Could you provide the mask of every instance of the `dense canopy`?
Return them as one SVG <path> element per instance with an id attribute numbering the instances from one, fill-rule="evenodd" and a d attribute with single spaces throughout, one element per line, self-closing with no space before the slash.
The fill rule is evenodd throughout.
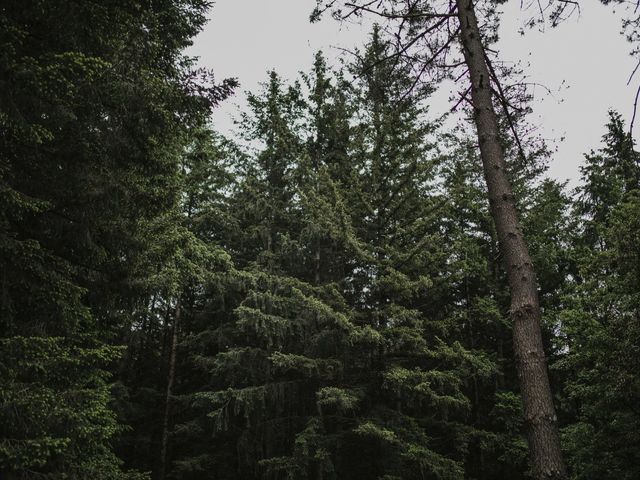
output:
<path id="1" fill-rule="evenodd" d="M 640 158 L 624 118 L 613 110 L 600 138 L 588 143 L 579 186 L 573 189 L 544 175 L 552 151 L 539 138 L 526 136 L 526 114 L 533 99 L 522 89 L 515 98 L 497 92 L 512 72 L 492 72 L 499 135 L 521 237 L 527 241 L 541 313 L 540 324 L 554 416 L 566 468 L 542 475 L 536 458 L 531 413 L 520 383 L 526 363 L 514 343 L 513 280 L 484 162 L 475 83 L 453 131 L 430 106 L 438 75 L 416 78 L 417 60 L 401 52 L 388 27 L 376 26 L 353 58 L 335 67 L 318 51 L 310 70 L 291 80 L 267 71 L 261 89 L 251 93 L 233 136 L 223 137 L 210 122 L 213 109 L 235 91 L 237 81 L 217 79 L 184 52 L 204 25 L 209 2 L 198 0 L 109 1 L 69 0 L 8 0 L 0 8 L 0 476 L 9 480 L 198 480 L 517 479 L 634 480 L 640 476 Z M 386 16 L 402 14 L 415 30 L 434 10 L 383 10 Z M 629 21 L 630 41 L 638 40 Z"/>

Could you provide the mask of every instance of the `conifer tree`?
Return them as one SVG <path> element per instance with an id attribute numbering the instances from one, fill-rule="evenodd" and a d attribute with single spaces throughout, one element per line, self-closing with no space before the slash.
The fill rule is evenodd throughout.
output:
<path id="1" fill-rule="evenodd" d="M 476 430 L 470 446 L 466 464 L 468 477 L 477 478 L 527 478 L 526 444 L 522 420 L 522 407 L 511 345 L 511 326 L 509 320 L 509 298 L 506 281 L 500 267 L 500 258 L 495 231 L 490 217 L 483 178 L 473 140 L 467 138 L 461 129 L 439 137 L 438 145 L 445 152 L 437 167 L 446 202 L 439 212 L 439 219 L 446 241 L 443 245 L 442 275 L 436 282 L 437 297 L 431 301 L 457 328 L 457 337 L 465 347 L 483 352 L 494 362 L 495 374 L 485 379 L 474 376 L 470 378 L 471 420 Z M 559 184 L 539 177 L 545 170 L 544 157 L 536 159 L 526 174 L 515 178 L 523 207 L 523 229 L 531 239 L 531 250 L 536 268 L 540 273 L 541 298 L 544 314 L 545 338 L 549 338 L 558 325 L 557 315 L 560 308 L 559 291 L 563 284 L 569 263 L 567 249 L 568 239 L 567 212 L 571 202 Z"/>
<path id="2" fill-rule="evenodd" d="M 232 84 L 212 85 L 208 72 L 195 72 L 181 53 L 204 23 L 204 5 L 196 0 L 155 4 L 49 1 L 4 2 L 0 14 L 2 54 L 0 61 L 1 100 L 0 105 L 0 267 L 1 274 L 0 333 L 2 348 L 0 431 L 0 475 L 7 478 L 124 478 L 119 461 L 112 452 L 112 443 L 121 429 L 110 407 L 109 373 L 122 350 L 116 346 L 130 333 L 130 325 L 146 301 L 147 279 L 165 259 L 153 256 L 154 238 L 150 233 L 177 201 L 176 173 L 185 127 L 201 123 L 212 105 L 229 93 Z"/>
<path id="3" fill-rule="evenodd" d="M 204 383 L 184 386 L 190 412 L 174 434 L 186 442 L 194 435 L 211 434 L 214 442 L 175 458 L 173 475 L 200 479 L 213 469 L 220 478 L 371 478 L 421 478 L 421 474 L 461 479 L 464 451 L 470 432 L 464 425 L 469 403 L 463 392 L 469 372 L 488 375 L 492 365 L 454 341 L 451 328 L 427 300 L 432 281 L 424 275 L 441 251 L 435 209 L 441 200 L 434 192 L 434 168 L 423 135 L 434 127 L 424 120 L 424 96 L 401 99 L 403 86 L 410 79 L 405 73 L 395 73 L 387 61 L 373 71 L 365 71 L 352 88 L 329 70 L 318 55 L 312 71 L 304 77 L 308 95 L 296 83 L 287 89 L 273 72 L 262 96 L 250 96 L 252 111 L 242 124 L 246 137 L 259 147 L 244 158 L 239 183 L 228 199 L 230 234 L 223 234 L 222 245 L 233 254 L 241 271 L 221 293 L 204 300 L 211 321 L 195 327 L 188 340 L 192 375 Z M 387 48 L 376 33 L 366 55 L 382 58 Z"/>
<path id="4" fill-rule="evenodd" d="M 640 337 L 639 325 L 638 238 L 640 158 L 619 114 L 611 112 L 603 148 L 586 156 L 586 164 L 582 169 L 583 183 L 579 188 L 575 207 L 576 225 L 572 246 L 572 255 L 575 265 L 564 292 L 567 306 L 561 317 L 562 351 L 557 367 L 566 377 L 564 388 L 569 401 L 568 408 L 575 418 L 564 430 L 571 465 L 576 479 L 636 478 L 640 472 L 637 467 L 640 454 L 638 447 L 640 384 L 637 368 L 640 359 L 638 341 Z"/>
<path id="5" fill-rule="evenodd" d="M 173 432 L 175 424 L 183 420 L 178 413 L 185 407 L 178 393 L 185 383 L 193 382 L 192 372 L 184 368 L 188 361 L 184 346 L 187 337 L 202 320 L 205 293 L 224 294 L 225 277 L 233 270 L 229 255 L 220 248 L 219 228 L 225 224 L 225 200 L 232 178 L 226 168 L 235 151 L 232 145 L 206 127 L 198 127 L 189 131 L 177 178 L 181 197 L 172 210 L 159 220 L 155 235 L 155 247 L 147 252 L 150 263 L 159 258 L 165 259 L 147 280 L 147 287 L 150 294 L 147 307 L 140 321 L 133 326 L 124 362 L 127 366 L 120 375 L 117 408 L 123 419 L 132 429 L 121 439 L 119 452 L 126 464 L 144 471 L 151 470 L 154 478 L 163 479 L 173 468 L 171 463 L 176 449 Z"/>
<path id="6" fill-rule="evenodd" d="M 356 324 L 372 329 L 379 337 L 379 341 L 360 353 L 360 372 L 355 372 L 354 382 L 361 382 L 369 400 L 361 412 L 357 431 L 362 439 L 352 447 L 354 451 L 367 449 L 369 454 L 353 462 L 347 477 L 367 468 L 368 475 L 389 478 L 462 478 L 464 453 L 472 430 L 465 427 L 470 403 L 465 393 L 467 377 L 473 372 L 483 375 L 490 373 L 491 367 L 482 357 L 464 349 L 455 339 L 455 328 L 438 312 L 439 306 L 433 299 L 443 257 L 438 218 L 443 201 L 437 190 L 435 163 L 438 157 L 428 139 L 436 127 L 425 119 L 428 88 L 405 95 L 412 80 L 408 72 L 388 59 L 390 47 L 381 39 L 377 28 L 355 72 L 360 80 L 356 85 L 357 109 L 353 149 L 354 177 L 347 192 L 355 232 L 364 254 L 356 260 L 348 280 L 349 303 L 353 305 Z M 364 464 L 371 457 L 379 459 L 366 468 Z"/>
<path id="7" fill-rule="evenodd" d="M 187 435 L 199 428 L 214 435 L 214 448 L 208 446 L 198 455 L 189 454 L 176 460 L 176 474 L 192 477 L 206 473 L 203 465 L 208 465 L 222 478 L 259 478 L 261 474 L 292 475 L 328 468 L 320 444 L 314 444 L 302 452 L 293 446 L 304 437 L 314 437 L 319 426 L 313 419 L 316 413 L 316 392 L 320 385 L 340 376 L 340 362 L 333 357 L 351 329 L 338 295 L 333 287 L 319 288 L 305 281 L 310 275 L 306 267 L 313 265 L 315 237 L 301 233 L 304 224 L 301 196 L 310 193 L 306 186 L 316 184 L 305 148 L 306 140 L 302 134 L 304 102 L 298 85 L 285 87 L 275 73 L 271 73 L 263 95 L 250 95 L 251 114 L 246 115 L 243 127 L 246 138 L 257 145 L 256 152 L 248 155 L 241 166 L 239 183 L 229 199 L 230 232 L 223 235 L 223 244 L 233 255 L 241 271 L 226 291 L 207 300 L 208 308 L 214 311 L 214 321 L 201 330 L 195 330 L 190 341 L 192 367 L 203 372 L 204 383 L 192 387 L 189 394 L 194 415 L 179 428 L 179 434 Z"/>
<path id="8" fill-rule="evenodd" d="M 464 79 L 461 101 L 467 100 L 471 106 L 491 211 L 510 288 L 514 349 L 521 389 L 532 469 L 537 479 L 565 479 L 566 474 L 544 349 L 541 325 L 541 310 L 538 296 L 536 274 L 522 227 L 504 150 L 503 139 L 509 136 L 500 127 L 496 105 L 501 106 L 509 120 L 514 139 L 519 141 L 514 119 L 511 99 L 506 94 L 487 48 L 497 38 L 496 3 L 461 0 L 445 2 L 416 1 L 412 2 L 319 0 L 311 18 L 315 22 L 325 10 L 331 9 L 339 20 L 371 13 L 387 21 L 395 49 L 391 56 L 399 63 L 407 62 L 416 74 L 408 90 L 419 84 L 427 72 L 437 79 L 449 78 Z"/>

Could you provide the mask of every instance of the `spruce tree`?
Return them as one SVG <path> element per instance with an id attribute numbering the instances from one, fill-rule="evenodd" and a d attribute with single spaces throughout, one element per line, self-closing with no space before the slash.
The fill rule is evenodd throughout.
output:
<path id="1" fill-rule="evenodd" d="M 471 478 L 527 478 L 527 452 L 522 419 L 522 406 L 511 345 L 511 323 L 509 319 L 509 297 L 506 280 L 500 266 L 500 258 L 496 235 L 491 221 L 482 173 L 473 141 L 460 128 L 438 138 L 438 146 L 444 153 L 438 165 L 438 174 L 446 201 L 439 213 L 439 222 L 447 240 L 443 245 L 441 269 L 445 273 L 437 280 L 437 297 L 431 300 L 456 328 L 456 337 L 467 348 L 484 352 L 493 362 L 494 374 L 487 378 L 470 377 L 468 394 L 471 401 L 471 420 L 476 430 L 470 445 L 466 463 L 466 474 Z M 558 311 L 562 305 L 560 295 L 570 263 L 567 249 L 569 232 L 568 215 L 570 200 L 561 185 L 541 177 L 545 170 L 545 160 L 544 156 L 533 159 L 527 170 L 512 172 L 514 183 L 519 189 L 523 214 L 523 228 L 531 243 L 531 254 L 540 275 L 541 300 L 545 338 L 549 348 L 553 352 L 551 340 L 559 324 Z M 512 164 L 517 164 L 518 158 L 509 158 Z M 506 151 L 518 154 L 507 145 Z"/>
<path id="2" fill-rule="evenodd" d="M 179 427 L 178 434 L 188 437 L 192 432 L 205 431 L 214 436 L 214 443 L 176 459 L 175 474 L 192 478 L 213 469 L 220 478 L 258 478 L 262 475 L 304 475 L 307 471 L 328 469 L 321 444 L 314 444 L 302 452 L 294 446 L 305 437 L 313 438 L 320 426 L 313 419 L 317 412 L 316 395 L 320 386 L 341 376 L 340 361 L 334 358 L 352 328 L 343 311 L 344 307 L 334 287 L 315 286 L 306 280 L 310 276 L 305 267 L 313 264 L 315 240 L 308 230 L 302 235 L 303 225 L 309 225 L 301 211 L 302 196 L 309 193 L 307 185 L 316 185 L 305 148 L 303 112 L 305 107 L 299 85 L 286 87 L 273 71 L 262 95 L 250 95 L 251 112 L 244 117 L 243 133 L 256 148 L 237 167 L 240 180 L 228 199 L 229 229 L 220 242 L 233 256 L 239 269 L 225 291 L 206 298 L 207 309 L 212 312 L 211 321 L 194 329 L 190 341 L 190 364 L 204 381 L 185 390 L 185 397 L 190 399 L 191 417 Z"/>
<path id="3" fill-rule="evenodd" d="M 5 2 L 0 13 L 2 54 L 0 61 L 1 100 L 0 105 L 0 265 L 1 277 L 0 332 L 2 347 L 0 434 L 0 473 L 8 478 L 123 478 L 119 462 L 111 448 L 121 429 L 110 406 L 109 372 L 123 349 L 114 346 L 124 342 L 147 299 L 147 280 L 165 259 L 151 255 L 154 245 L 153 231 L 177 201 L 176 174 L 185 128 L 202 122 L 212 105 L 229 93 L 232 84 L 213 85 L 208 72 L 195 72 L 182 52 L 203 24 L 205 5 L 197 1 L 155 4 L 51 1 Z"/>
<path id="4" fill-rule="evenodd" d="M 352 451 L 367 451 L 363 457 L 353 457 L 344 476 L 363 475 L 391 478 L 463 478 L 463 456 L 471 431 L 466 426 L 470 402 L 464 393 L 469 372 L 488 373 L 488 365 L 482 358 L 464 349 L 455 339 L 455 326 L 447 323 L 433 299 L 441 271 L 437 268 L 443 258 L 441 234 L 438 219 L 444 200 L 439 193 L 435 175 L 438 156 L 428 140 L 436 126 L 426 120 L 427 89 L 405 94 L 412 81 L 408 71 L 387 59 L 390 48 L 381 38 L 376 28 L 360 63 L 353 67 L 359 78 L 355 88 L 357 97 L 356 122 L 353 146 L 353 179 L 346 191 L 356 236 L 364 253 L 357 258 L 348 277 L 348 300 L 353 305 L 356 324 L 374 330 L 380 339 L 361 351 L 353 381 L 367 392 L 367 402 L 359 413 L 357 432 L 361 438 L 350 440 Z M 364 466 L 371 457 L 377 460 Z"/>
<path id="5" fill-rule="evenodd" d="M 639 360 L 639 331 L 638 234 L 640 171 L 637 152 L 620 116 L 612 111 L 603 141 L 604 147 L 586 156 L 586 165 L 582 168 L 583 184 L 579 187 L 575 210 L 576 226 L 571 249 L 574 266 L 564 292 L 567 306 L 561 317 L 561 339 L 559 343 L 563 350 L 556 367 L 566 376 L 564 386 L 570 422 L 563 430 L 575 479 L 636 478 L 640 472 L 637 467 L 640 454 L 638 447 L 640 384 L 637 369 Z"/>
<path id="6" fill-rule="evenodd" d="M 429 301 L 433 281 L 424 274 L 430 270 L 437 277 L 436 260 L 442 260 L 437 208 L 443 201 L 435 192 L 434 160 L 429 160 L 431 146 L 422 137 L 435 128 L 425 120 L 424 95 L 402 99 L 402 86 L 409 81 L 406 72 L 397 73 L 387 61 L 373 71 L 352 70 L 363 75 L 350 86 L 327 68 L 322 57 L 317 55 L 313 70 L 304 76 L 307 95 L 297 83 L 287 88 L 273 72 L 262 95 L 250 95 L 251 110 L 241 128 L 256 150 L 240 161 L 239 182 L 228 199 L 230 234 L 223 234 L 222 246 L 232 253 L 240 270 L 221 292 L 205 300 L 209 323 L 196 325 L 188 341 L 193 379 L 183 393 L 190 411 L 174 433 L 185 442 L 193 442 L 198 435 L 211 435 L 214 442 L 181 454 L 174 462 L 174 475 L 197 479 L 212 471 L 221 478 L 358 478 L 419 478 L 424 475 L 461 479 L 465 447 L 472 432 L 465 424 L 470 404 L 464 393 L 468 376 L 490 374 L 491 362 L 456 343 L 454 329 Z M 365 55 L 383 58 L 387 47 L 375 33 Z"/>

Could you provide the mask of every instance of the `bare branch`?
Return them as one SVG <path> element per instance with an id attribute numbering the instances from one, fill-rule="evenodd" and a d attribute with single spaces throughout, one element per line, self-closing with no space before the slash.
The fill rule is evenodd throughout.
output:
<path id="1" fill-rule="evenodd" d="M 428 67 L 432 65 L 435 59 L 443 52 L 448 49 L 451 43 L 456 39 L 458 34 L 460 30 L 460 26 L 458 26 L 454 33 L 454 35 L 450 36 L 447 40 L 429 59 L 425 60 L 419 74 L 416 77 L 409 90 L 403 95 L 402 100 L 413 90 Z"/>
<path id="2" fill-rule="evenodd" d="M 492 63 L 485 50 L 484 54 L 487 65 L 491 76 L 498 91 L 494 93 L 499 100 L 506 116 L 512 133 L 522 160 L 526 160 L 526 155 L 519 136 L 516 129 L 514 120 L 509 108 L 509 103 L 500 81 L 496 73 Z"/>
<path id="3" fill-rule="evenodd" d="M 640 60 L 639 60 L 633 70 L 627 81 L 627 86 L 630 85 L 630 84 L 636 73 L 640 67 Z M 640 3 L 640 0 L 638 0 L 639 1 Z"/>
<path id="4" fill-rule="evenodd" d="M 450 110 L 452 112 L 456 111 L 460 104 L 464 101 L 465 101 L 471 104 L 471 103 L 467 96 L 471 89 L 470 85 L 463 93 L 459 93 L 460 98 L 456 103 Z"/>
<path id="5" fill-rule="evenodd" d="M 638 103 L 640 96 L 640 85 L 639 85 L 636 91 L 633 108 L 632 118 L 630 122 L 629 130 L 629 134 L 631 138 L 632 142 L 633 140 L 633 130 L 635 122 L 638 107 Z"/>
<path id="6" fill-rule="evenodd" d="M 441 17 L 438 21 L 421 32 L 404 45 L 397 45 L 395 52 L 371 64 L 366 66 L 365 71 L 369 70 L 391 59 L 396 59 L 396 65 L 399 60 L 409 49 L 419 41 L 446 23 L 449 17 Z M 451 41 L 449 40 L 447 44 Z"/>
<path id="7" fill-rule="evenodd" d="M 362 6 L 354 5 L 356 4 L 345 3 L 345 6 L 349 7 L 353 7 L 351 11 L 347 14 L 342 17 L 344 21 L 345 20 L 349 18 L 349 17 L 355 14 L 357 15 L 360 11 L 364 10 L 365 11 L 371 11 L 366 8 L 378 1 L 379 0 L 372 0 Z"/>
<path id="8" fill-rule="evenodd" d="M 444 13 L 412 13 L 408 12 L 398 13 L 390 13 L 369 8 L 369 6 L 379 0 L 373 0 L 364 5 L 360 5 L 351 3 L 345 3 L 345 6 L 352 8 L 352 11 L 344 17 L 345 19 L 355 13 L 362 12 L 362 11 L 376 15 L 388 19 L 402 19 L 404 20 L 414 18 L 424 19 L 443 18 L 449 18 L 457 16 L 454 12 Z"/>

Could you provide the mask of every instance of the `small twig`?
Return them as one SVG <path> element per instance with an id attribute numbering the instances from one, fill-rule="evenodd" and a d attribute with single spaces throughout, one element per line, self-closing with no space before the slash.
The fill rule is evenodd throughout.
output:
<path id="1" fill-rule="evenodd" d="M 630 84 L 636 73 L 640 67 L 640 61 L 639 59 L 635 67 L 632 72 L 627 81 L 627 86 L 630 85 Z M 639 1 L 640 3 L 640 0 L 638 0 Z"/>
<path id="2" fill-rule="evenodd" d="M 344 20 L 348 19 L 351 15 L 357 14 L 360 10 L 371 5 L 377 1 L 378 0 L 372 0 L 363 6 L 358 6 L 354 4 L 345 4 L 345 6 L 350 7 L 355 7 L 349 13 L 342 17 L 343 21 Z"/>
<path id="3" fill-rule="evenodd" d="M 464 70 L 459 76 L 454 79 L 454 83 L 456 83 L 464 76 L 469 72 L 468 68 L 465 68 Z"/>
<path id="4" fill-rule="evenodd" d="M 471 90 L 471 86 L 469 86 L 463 93 L 459 94 L 460 98 L 458 101 L 450 110 L 452 112 L 456 111 L 459 105 L 464 101 L 470 102 L 468 101 L 467 95 L 470 91 Z"/>

